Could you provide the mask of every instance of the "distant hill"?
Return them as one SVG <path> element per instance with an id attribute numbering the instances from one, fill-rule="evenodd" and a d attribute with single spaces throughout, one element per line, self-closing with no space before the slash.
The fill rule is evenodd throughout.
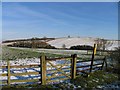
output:
<path id="1" fill-rule="evenodd" d="M 63 44 L 64 46 L 65 44 L 66 48 L 70 48 L 71 46 L 82 45 L 88 45 L 93 46 L 94 44 L 94 40 L 96 39 L 92 38 L 79 38 L 75 37 L 72 37 L 68 38 L 58 38 L 54 40 L 49 41 L 48 43 L 58 48 L 62 48 Z"/>
<path id="2" fill-rule="evenodd" d="M 46 38 L 36 38 L 24 39 L 11 40 L 6 40 L 1 42 L 4 43 L 8 43 L 21 41 L 30 41 L 34 40 L 39 41 L 43 41 L 47 42 L 48 41 L 56 39 L 54 38 L 48 38 L 44 37 Z"/>
<path id="3" fill-rule="evenodd" d="M 96 43 L 96 39 L 97 40 L 100 38 L 85 37 L 70 37 L 56 38 L 49 38 L 43 37 L 45 38 L 35 38 L 25 39 L 11 40 L 7 40 L 2 42 L 4 46 L 5 45 L 9 45 L 14 43 L 15 42 L 22 42 L 20 41 L 27 42 L 33 42 L 31 41 L 40 42 L 44 42 L 49 44 L 50 45 L 55 47 L 56 48 L 68 48 L 69 50 L 70 47 L 80 45 L 80 46 L 85 45 L 90 46 L 94 47 L 92 46 Z M 115 50 L 116 47 L 118 47 L 118 40 L 104 40 L 106 41 L 105 44 L 105 50 Z"/>
<path id="4" fill-rule="evenodd" d="M 63 48 L 63 46 L 66 48 L 70 48 L 72 46 L 82 45 L 95 46 L 93 45 L 97 42 L 95 41 L 99 38 L 86 37 L 88 38 L 84 37 L 86 38 L 79 37 L 81 38 L 77 37 L 69 37 L 65 38 L 58 38 L 54 40 L 48 41 L 50 42 L 46 42 L 49 43 L 51 45 L 56 47 L 57 48 Z M 107 40 L 105 45 L 105 49 L 108 50 L 114 50 L 116 46 L 117 48 L 118 46 L 118 41 L 116 40 Z"/>

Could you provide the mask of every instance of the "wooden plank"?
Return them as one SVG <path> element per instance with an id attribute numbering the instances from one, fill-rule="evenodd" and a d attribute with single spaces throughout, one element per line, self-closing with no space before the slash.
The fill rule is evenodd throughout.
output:
<path id="1" fill-rule="evenodd" d="M 105 57 L 102 64 L 101 69 L 102 71 L 104 66 L 104 65 L 106 58 L 107 57 Z"/>
<path id="2" fill-rule="evenodd" d="M 9 74 L 5 73 L 3 74 L 0 75 L 2 76 L 7 76 Z"/>
<path id="3" fill-rule="evenodd" d="M 93 66 L 103 65 L 101 64 L 103 63 L 99 63 L 97 64 L 93 64 Z"/>
<path id="4" fill-rule="evenodd" d="M 81 68 L 88 67 L 91 65 L 87 65 L 83 66 L 77 66 L 77 68 Z M 102 65 L 102 63 L 97 63 L 99 64 L 93 64 L 93 66 L 100 65 Z"/>
<path id="5" fill-rule="evenodd" d="M 86 61 L 82 60 L 84 61 L 77 61 L 77 63 L 88 62 L 92 61 L 90 60 L 84 60 Z M 97 59 L 94 59 L 94 61 L 101 61 L 105 59 L 103 58 L 99 59 L 101 58 Z"/>
<path id="6" fill-rule="evenodd" d="M 3 83 L 1 84 L 7 84 L 9 82 L 6 80 L 1 82 Z"/>
<path id="7" fill-rule="evenodd" d="M 56 70 L 51 70 L 46 72 L 48 73 L 46 74 L 51 74 L 58 73 L 58 71 Z"/>
<path id="8" fill-rule="evenodd" d="M 71 59 L 71 57 L 61 57 L 59 58 L 48 58 L 45 60 L 49 61 L 62 60 Z"/>
<path id="9" fill-rule="evenodd" d="M 83 61 L 77 61 L 77 63 L 88 62 L 92 61 L 90 60 L 87 60 Z"/>
<path id="10" fill-rule="evenodd" d="M 69 78 L 72 78 L 69 76 L 63 71 L 56 66 L 54 65 L 50 62 L 48 62 L 51 66 L 55 67 L 57 71 L 61 72 L 61 73 Z"/>
<path id="11" fill-rule="evenodd" d="M 56 72 L 54 72 L 51 76 L 51 77 L 54 76 L 55 76 Z M 61 69 L 63 67 L 61 66 L 58 68 Z M 48 77 L 48 79 L 49 79 L 49 78 Z"/>
<path id="12" fill-rule="evenodd" d="M 88 72 L 92 72 L 93 63 L 95 54 L 96 54 L 96 44 L 94 44 L 94 47 L 92 57 L 91 62 L 90 71 Z"/>
<path id="13" fill-rule="evenodd" d="M 71 55 L 72 59 L 71 60 L 71 79 L 75 79 L 76 77 L 76 64 L 77 58 L 77 54 Z"/>
<path id="14" fill-rule="evenodd" d="M 46 58 L 44 54 L 40 57 L 41 68 L 40 66 L 41 70 L 41 84 L 44 85 L 46 84 Z"/>
<path id="15" fill-rule="evenodd" d="M 63 64 L 58 64 L 54 65 L 58 67 L 56 68 L 62 69 L 62 67 L 64 67 L 66 65 L 67 61 Z M 47 62 L 51 65 L 49 66 L 53 68 L 53 66 L 51 66 L 52 62 L 51 64 L 49 63 L 50 61 Z"/>
<path id="16" fill-rule="evenodd" d="M 107 65 L 106 56 L 104 60 L 105 66 L 106 71 L 107 69 Z"/>
<path id="17" fill-rule="evenodd" d="M 94 58 L 94 61 L 100 61 L 104 60 L 104 58 Z"/>
<path id="18" fill-rule="evenodd" d="M 7 66 L 1 66 L 3 70 L 3 68 L 6 68 L 7 70 Z"/>
<path id="19" fill-rule="evenodd" d="M 85 71 L 90 70 L 90 68 L 87 69 L 81 70 L 77 70 L 77 74 L 78 72 L 89 73 Z M 95 68 L 100 68 L 102 66 L 96 66 L 98 67 L 93 67 L 92 70 L 97 69 Z"/>
<path id="20" fill-rule="evenodd" d="M 87 65 L 83 66 L 78 66 L 75 68 L 80 68 L 89 67 L 91 65 Z"/>
<path id="21" fill-rule="evenodd" d="M 40 67 L 40 65 L 38 64 L 34 64 L 32 65 L 14 65 L 9 67 L 12 68 L 27 68 L 36 67 Z M 7 66 L 2 66 L 2 68 L 7 68 Z"/>
<path id="22" fill-rule="evenodd" d="M 97 48 L 97 44 L 94 44 L 94 56 L 95 56 Z"/>
<path id="23" fill-rule="evenodd" d="M 101 68 L 101 66 L 96 66 L 98 67 L 93 67 L 93 70 L 97 68 Z"/>
<path id="24" fill-rule="evenodd" d="M 67 70 L 71 70 L 71 68 L 62 68 L 62 70 L 66 71 Z M 52 71 L 50 72 L 55 71 L 56 71 L 56 69 L 51 69 L 46 71 L 48 72 Z"/>
<path id="25" fill-rule="evenodd" d="M 17 66 L 19 65 L 11 66 L 11 68 L 27 68 L 36 67 L 40 67 L 40 65 L 38 64 L 35 64 L 31 65 L 25 65 Z"/>
<path id="26" fill-rule="evenodd" d="M 29 75 L 39 75 L 39 72 L 25 72 L 23 73 L 11 73 L 11 76 L 16 76 Z"/>
<path id="27" fill-rule="evenodd" d="M 59 72 L 60 71 L 55 70 L 53 71 L 47 72 L 47 75 L 52 74 L 54 74 L 55 72 L 55 74 Z M 63 71 L 67 73 L 70 72 L 71 68 L 69 68 Z M 68 70 L 69 70 L 69 71 L 68 72 Z"/>
<path id="28" fill-rule="evenodd" d="M 11 76 L 16 76 L 29 75 L 37 75 L 41 73 L 39 72 L 26 72 L 22 73 L 11 73 Z M 2 76 L 7 76 L 9 74 L 5 73 L 3 74 L 0 75 Z"/>
<path id="29" fill-rule="evenodd" d="M 64 66 L 71 66 L 71 64 L 64 64 Z M 47 68 L 51 68 L 53 66 L 47 65 Z M 62 65 L 60 64 L 56 64 L 58 67 Z"/>
<path id="30" fill-rule="evenodd" d="M 62 67 L 66 64 L 67 60 L 62 66 L 62 63 L 58 69 L 62 69 Z M 54 72 L 51 77 L 54 76 L 55 76 L 56 72 Z M 49 64 L 49 61 L 48 62 Z M 51 62 L 51 64 L 52 64 L 52 63 Z M 57 66 L 58 66 L 58 65 L 57 64 Z"/>
<path id="31" fill-rule="evenodd" d="M 8 69 L 8 85 L 10 85 L 10 61 L 8 59 L 7 63 Z"/>
<path id="32" fill-rule="evenodd" d="M 57 71 L 61 72 L 62 74 L 70 78 L 70 76 L 69 76 L 62 70 L 56 66 L 49 62 L 47 63 L 51 64 L 51 66 L 55 67 Z"/>
<path id="33" fill-rule="evenodd" d="M 58 72 L 54 72 L 53 74 L 52 72 L 52 75 L 46 78 L 50 80 L 52 77 L 55 77 L 55 74 Z"/>
<path id="34" fill-rule="evenodd" d="M 28 79 L 26 80 L 11 80 L 11 83 L 16 82 L 36 82 L 41 80 L 39 79 Z"/>
<path id="35" fill-rule="evenodd" d="M 62 69 L 67 62 L 67 59 L 64 64 L 60 64 L 62 65 L 58 68 L 61 69 Z M 58 65 L 57 64 L 57 66 L 58 66 Z"/>

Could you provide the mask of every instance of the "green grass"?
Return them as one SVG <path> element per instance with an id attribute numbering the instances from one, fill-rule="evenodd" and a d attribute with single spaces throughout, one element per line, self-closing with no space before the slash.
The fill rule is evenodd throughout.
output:
<path id="1" fill-rule="evenodd" d="M 90 73 L 88 77 L 84 77 L 80 75 L 81 76 L 79 76 L 74 80 L 73 81 L 74 84 L 78 86 L 81 86 L 83 88 L 94 88 L 98 86 L 99 85 L 109 84 L 118 80 L 118 75 L 116 74 L 109 73 L 102 71 L 97 71 L 93 73 Z"/>
<path id="2" fill-rule="evenodd" d="M 21 86 L 23 85 L 19 85 L 5 86 L 1 89 L 3 90 L 61 90 L 58 88 L 53 88 L 53 85 L 42 85 L 34 84 L 32 85 L 25 85 Z"/>
<path id="3" fill-rule="evenodd" d="M 3 60 L 14 60 L 19 59 L 32 58 L 40 58 L 40 57 L 43 53 L 38 52 L 33 49 L 20 49 L 12 48 L 5 46 L 3 47 L 2 48 L 2 55 L 0 55 L 0 56 L 2 59 Z M 44 54 L 48 57 L 55 57 L 66 56 L 64 55 L 56 54 L 46 53 Z"/>
<path id="4" fill-rule="evenodd" d="M 31 50 L 25 50 L 27 49 L 24 50 L 23 48 L 23 50 L 11 48 L 7 47 L 3 47 L 2 50 L 2 60 L 13 60 L 18 59 L 27 58 L 38 57 L 39 55 L 40 54 Z"/>
<path id="5" fill-rule="evenodd" d="M 14 60 L 18 59 L 33 58 L 39 58 L 41 56 L 42 52 L 39 51 L 39 53 L 37 49 L 30 49 L 32 48 L 25 49 L 27 48 L 22 49 L 12 48 L 5 46 L 3 46 L 2 49 L 2 55 L 1 53 L 0 58 L 2 58 L 2 60 Z M 53 54 L 52 52 L 50 53 L 49 51 L 49 53 L 46 51 L 44 52 L 47 57 L 62 57 L 71 55 L 69 54 L 65 54 L 65 52 L 64 52 L 60 54 Z M 89 59 L 90 60 L 92 56 L 93 55 L 88 54 L 90 55 L 82 55 L 81 53 L 80 57 L 78 53 L 78 60 L 85 60 Z M 96 55 L 95 58 L 102 58 L 105 56 L 100 56 Z"/>

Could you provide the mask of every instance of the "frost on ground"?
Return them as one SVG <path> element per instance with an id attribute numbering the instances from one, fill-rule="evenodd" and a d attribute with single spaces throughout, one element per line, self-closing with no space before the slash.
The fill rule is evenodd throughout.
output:
<path id="1" fill-rule="evenodd" d="M 24 65 L 22 66 L 26 65 L 30 65 L 37 64 L 39 65 L 40 63 L 40 59 L 38 58 L 36 58 L 32 59 L 34 58 L 30 59 L 21 59 L 13 61 L 10 61 L 10 66 L 16 65 L 20 66 L 18 65 Z M 70 64 L 68 65 L 63 66 L 62 69 L 65 73 L 70 75 L 70 69 L 69 68 L 71 67 L 70 60 L 67 60 L 67 63 L 66 60 L 58 60 L 56 61 L 50 61 L 51 63 L 55 65 L 59 68 L 62 66 L 60 65 L 66 64 Z M 40 67 L 34 67 L 30 68 L 11 68 L 10 71 L 12 73 L 18 73 L 33 72 L 40 72 Z M 15 76 L 11 76 L 10 79 L 13 80 L 19 80 L 34 79 L 40 79 L 41 77 L 41 75 L 39 74 L 37 75 L 29 75 Z M 51 76 L 54 72 L 54 70 L 57 70 L 53 67 L 51 67 L 51 66 L 48 62 L 47 64 L 47 76 Z M 83 63 L 77 63 L 77 67 L 78 66 L 90 65 L 92 63 L 90 62 L 85 62 Z M 59 74 L 63 74 L 61 72 L 57 72 L 56 71 L 55 76 L 57 76 L 58 78 L 53 78 L 50 80 L 57 79 L 58 79 L 59 82 L 59 75 Z M 6 73 L 7 75 L 7 69 L 1 69 L 0 72 L 1 74 L 5 74 Z M 1 63 L 0 61 L 0 66 L 7 66 L 7 65 L 6 61 L 2 61 Z M 7 76 L 0 76 L 0 80 L 7 80 Z M 88 68 L 90 67 L 87 67 L 83 68 L 78 68 L 78 70 L 83 70 Z M 14 84 L 20 84 L 16 82 L 17 83 L 11 83 Z M 62 76 L 63 79 L 65 76 Z M 69 70 L 65 69 L 68 68 Z M 24 83 L 23 81 L 22 83 Z"/>

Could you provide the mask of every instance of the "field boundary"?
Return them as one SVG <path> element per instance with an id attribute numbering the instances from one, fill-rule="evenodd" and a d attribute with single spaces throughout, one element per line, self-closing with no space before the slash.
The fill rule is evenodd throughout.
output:
<path id="1" fill-rule="evenodd" d="M 80 62 L 77 58 L 77 54 L 72 54 L 71 56 L 55 58 L 47 58 L 44 54 L 40 56 L 40 62 L 39 64 L 27 65 L 18 65 L 10 66 L 10 62 L 8 59 L 7 64 L 7 66 L 2 66 L 2 69 L 7 69 L 7 73 L 1 75 L 3 76 L 7 76 L 7 80 L 6 81 L 2 81 L 2 83 L 7 85 L 11 85 L 11 83 L 20 82 L 40 82 L 40 84 L 44 85 L 48 83 L 54 82 L 58 81 L 57 82 L 59 81 L 54 78 L 58 78 L 60 82 L 60 80 L 66 80 L 70 79 L 72 80 L 76 78 L 80 73 L 83 73 L 88 74 L 95 70 L 103 70 L 104 65 L 106 61 L 106 57 L 97 59 L 94 59 L 95 54 L 96 50 L 95 52 L 95 46 L 94 44 L 94 48 L 91 60 L 81 61 Z M 11 68 L 33 68 L 36 67 L 41 69 L 39 71 L 31 72 L 14 73 L 11 73 Z M 21 76 L 23 75 L 39 75 L 39 80 L 38 78 L 36 79 L 18 80 L 19 79 L 15 80 L 11 80 L 11 76 Z M 57 65 L 51 62 L 56 62 L 58 61 L 64 61 L 64 63 Z M 87 62 L 91 63 L 88 65 L 78 66 L 77 64 L 85 63 Z M 99 63 L 95 63 L 95 64 L 93 63 L 97 61 L 102 61 Z M 84 70 L 80 70 L 81 68 L 85 68 Z M 48 70 L 47 69 L 48 67 L 52 68 Z M 49 63 L 49 67 L 48 65 Z M 50 73 L 48 73 L 49 71 Z M 49 76 L 47 75 L 49 74 Z"/>

